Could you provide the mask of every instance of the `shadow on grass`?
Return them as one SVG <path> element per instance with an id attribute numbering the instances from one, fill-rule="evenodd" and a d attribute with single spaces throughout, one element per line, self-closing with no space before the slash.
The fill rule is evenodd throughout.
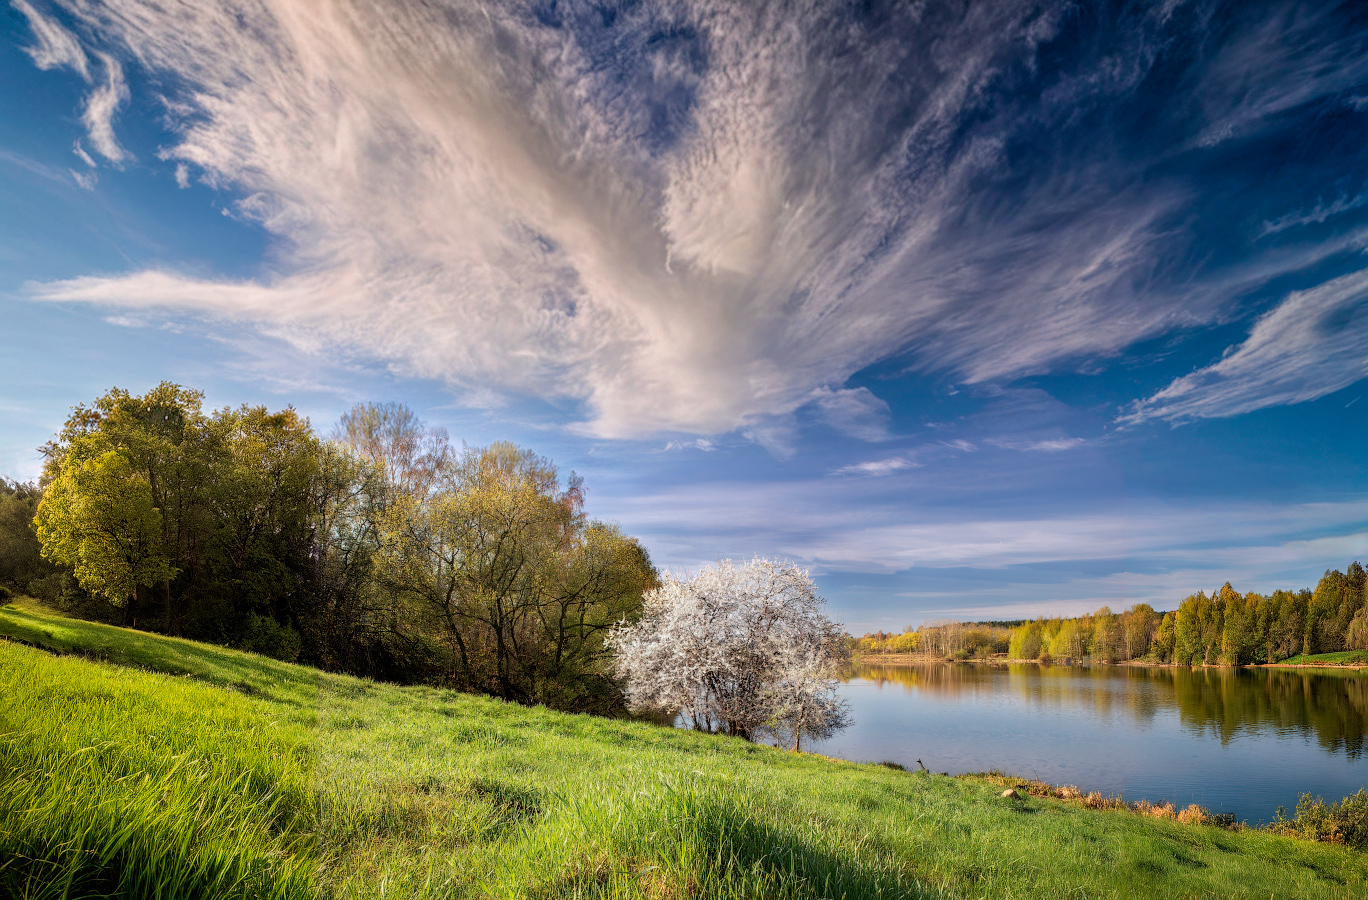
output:
<path id="1" fill-rule="evenodd" d="M 302 667 L 259 658 L 237 650 L 97 623 L 47 616 L 11 607 L 0 608 L 0 636 L 44 650 L 168 674 L 187 676 L 249 695 L 260 695 L 275 702 L 295 706 L 311 703 L 317 687 L 318 674 Z"/>

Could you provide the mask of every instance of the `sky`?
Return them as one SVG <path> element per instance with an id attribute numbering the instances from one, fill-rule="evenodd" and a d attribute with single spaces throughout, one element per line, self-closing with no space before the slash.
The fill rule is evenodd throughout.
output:
<path id="1" fill-rule="evenodd" d="M 0 16 L 0 476 L 37 478 L 41 446 L 78 404 L 117 386 L 140 392 L 165 379 L 205 390 L 207 405 L 294 405 L 324 433 L 355 402 L 398 400 L 469 445 L 512 439 L 585 476 L 589 512 L 639 536 L 658 565 L 686 575 L 719 558 L 784 557 L 809 567 L 835 616 L 856 633 L 946 618 L 1003 619 L 1149 604 L 1168 610 L 1196 590 L 1300 588 L 1368 553 L 1368 307 L 1368 7 L 1361 3 L 751 2 L 498 2 L 4 0 Z"/>

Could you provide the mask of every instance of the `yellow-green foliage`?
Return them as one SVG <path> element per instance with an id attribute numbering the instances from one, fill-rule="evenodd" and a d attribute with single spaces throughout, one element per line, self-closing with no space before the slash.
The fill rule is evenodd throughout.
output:
<path id="1" fill-rule="evenodd" d="M 1361 849 L 1368 849 L 1368 790 L 1360 789 L 1357 793 L 1337 803 L 1327 803 L 1321 798 L 1304 793 L 1299 800 L 1294 819 L 1284 819 L 1280 808 L 1278 817 L 1270 827 L 1274 831 L 1314 840 L 1341 843 Z"/>
<path id="2" fill-rule="evenodd" d="M 1002 799 L 1000 787 L 982 779 L 940 777 L 783 752 L 730 738 L 530 708 L 447 691 L 376 684 L 224 649 L 12 609 L 0 610 L 0 634 L 96 657 L 88 660 L 0 642 L 0 895 L 27 897 L 620 897 L 659 898 L 1066 897 L 1361 897 L 1368 893 L 1368 857 L 1348 849 L 1253 831 L 1233 832 L 1047 798 Z"/>
<path id="3" fill-rule="evenodd" d="M 1014 659 L 1035 659 L 1040 656 L 1043 646 L 1043 639 L 1041 623 L 1037 621 L 1024 623 L 1011 631 L 1008 656 Z"/>

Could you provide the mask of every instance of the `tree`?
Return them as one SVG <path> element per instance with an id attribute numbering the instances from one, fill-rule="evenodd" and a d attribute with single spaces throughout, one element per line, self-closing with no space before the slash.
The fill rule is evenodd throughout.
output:
<path id="1" fill-rule="evenodd" d="M 1009 648 L 1009 657 L 1016 659 L 1039 659 L 1043 645 L 1042 631 L 1040 621 L 1031 621 L 1017 627 L 1011 633 Z"/>
<path id="2" fill-rule="evenodd" d="M 1351 621 L 1346 631 L 1345 644 L 1348 649 L 1368 650 L 1368 607 L 1362 607 Z"/>
<path id="3" fill-rule="evenodd" d="M 1091 642 L 1093 655 L 1107 662 L 1114 662 L 1122 657 L 1124 638 L 1120 617 L 1112 613 L 1109 607 L 1104 606 L 1095 613 Z"/>
<path id="4" fill-rule="evenodd" d="M 1055 634 L 1051 637 L 1049 649 L 1052 656 L 1058 658 L 1072 657 L 1079 660 L 1085 655 L 1088 645 L 1088 639 L 1091 629 L 1083 619 L 1064 619 Z"/>
<path id="5" fill-rule="evenodd" d="M 115 387 L 89 405 L 75 406 L 60 433 L 41 449 L 45 457 L 43 484 L 52 484 L 108 451 L 117 451 L 128 466 L 128 477 L 144 484 L 160 530 L 160 554 L 165 557 L 164 577 L 159 586 L 162 626 L 168 632 L 180 631 L 177 597 L 194 577 L 205 531 L 202 497 L 211 480 L 205 469 L 206 457 L 202 443 L 205 419 L 201 411 L 202 393 L 165 381 L 139 397 Z M 116 601 L 103 591 L 95 591 L 122 605 L 127 598 Z M 173 586 L 172 579 L 179 575 L 182 583 Z M 68 477 L 68 487 L 75 483 Z"/>
<path id="6" fill-rule="evenodd" d="M 391 403 L 359 403 L 342 416 L 334 433 L 335 439 L 381 471 L 384 483 L 397 493 L 420 497 L 428 494 L 453 456 L 445 429 L 428 427 L 407 405 Z"/>
<path id="7" fill-rule="evenodd" d="M 1139 603 L 1122 614 L 1122 628 L 1124 644 L 1124 654 L 1126 659 L 1134 659 L 1142 657 L 1148 653 L 1154 635 L 1159 623 L 1159 618 L 1152 606 L 1146 603 Z"/>
<path id="8" fill-rule="evenodd" d="M 56 566 L 42 557 L 42 547 L 34 528 L 33 521 L 43 492 L 35 485 L 13 482 L 0 477 L 0 583 L 51 600 L 61 574 Z"/>
<path id="9" fill-rule="evenodd" d="M 1175 613 L 1171 612 L 1165 612 L 1157 627 L 1151 648 L 1155 658 L 1161 662 L 1175 661 L 1176 647 L 1176 636 Z"/>
<path id="10" fill-rule="evenodd" d="M 122 451 L 111 449 L 83 459 L 80 453 L 69 454 L 60 476 L 49 485 L 38 508 L 35 522 L 45 558 L 73 568 L 76 579 L 85 589 L 105 597 L 115 605 L 124 605 L 140 586 L 149 587 L 170 579 L 175 573 L 166 556 L 163 541 L 161 515 L 153 505 L 151 490 Z"/>
<path id="11" fill-rule="evenodd" d="M 707 568 L 688 581 L 667 576 L 663 585 L 646 595 L 643 615 L 637 623 L 620 625 L 609 638 L 619 673 L 626 681 L 626 696 L 633 709 L 662 708 L 681 712 L 697 730 L 719 731 L 753 740 L 767 734 L 800 748 L 803 736 L 825 736 L 849 724 L 847 708 L 835 695 L 838 674 L 848 658 L 843 633 L 823 612 L 823 603 L 807 573 L 791 563 L 759 559 L 739 566 L 727 561 Z"/>
<path id="12" fill-rule="evenodd" d="M 443 644 L 447 681 L 525 703 L 550 703 L 582 709 L 612 706 L 617 688 L 609 681 L 604 639 L 616 622 L 636 618 L 644 592 L 656 586 L 656 574 L 643 547 L 613 526 L 588 520 L 583 511 L 583 484 L 573 473 L 563 486 L 551 461 L 511 444 L 502 443 L 470 449 L 444 463 L 426 497 L 403 491 L 387 506 L 381 528 L 381 574 L 421 614 L 421 625 Z"/>

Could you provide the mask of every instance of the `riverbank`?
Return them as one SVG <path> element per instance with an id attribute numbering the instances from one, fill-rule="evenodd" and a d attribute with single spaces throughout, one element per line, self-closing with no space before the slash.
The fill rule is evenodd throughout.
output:
<path id="1" fill-rule="evenodd" d="M 927 656 L 918 654 L 860 654 L 852 656 L 852 664 L 887 665 L 976 664 L 1005 666 L 1010 665 L 1082 665 L 1072 658 L 1047 660 L 1031 659 L 1015 659 L 999 656 L 982 658 L 974 657 L 962 660 Z M 1106 665 L 1148 667 L 1172 667 L 1176 664 L 1139 660 L 1131 660 L 1117 663 L 1088 663 L 1092 665 Z"/>
<path id="2" fill-rule="evenodd" d="M 597 897 L 782 898 L 1095 896 L 1356 897 L 1368 892 L 1368 856 L 1339 846 L 1124 813 L 1048 795 L 1005 798 L 993 777 L 947 777 L 782 751 L 720 736 L 526 708 L 438 689 L 377 684 L 226 649 L 7 607 L 0 611 L 0 633 L 34 646 L 0 641 L 0 728 L 0 854 L 15 862 L 0 870 L 0 894 L 33 894 L 69 879 L 73 894 L 304 898 L 333 897 Z"/>
<path id="3" fill-rule="evenodd" d="M 1091 662 L 1085 664 L 1127 667 L 1160 668 L 1331 668 L 1355 670 L 1368 669 L 1368 651 L 1344 651 L 1342 652 L 1293 657 L 1281 662 L 1255 664 L 1247 666 L 1229 666 L 1216 664 L 1192 666 L 1143 660 L 1132 660 L 1107 663 Z M 916 654 L 863 654 L 852 657 L 852 665 L 923 665 L 946 664 L 1017 665 L 1084 665 L 1076 661 L 1066 660 L 1010 659 L 1005 657 L 973 658 L 962 660 L 930 657 Z"/>

